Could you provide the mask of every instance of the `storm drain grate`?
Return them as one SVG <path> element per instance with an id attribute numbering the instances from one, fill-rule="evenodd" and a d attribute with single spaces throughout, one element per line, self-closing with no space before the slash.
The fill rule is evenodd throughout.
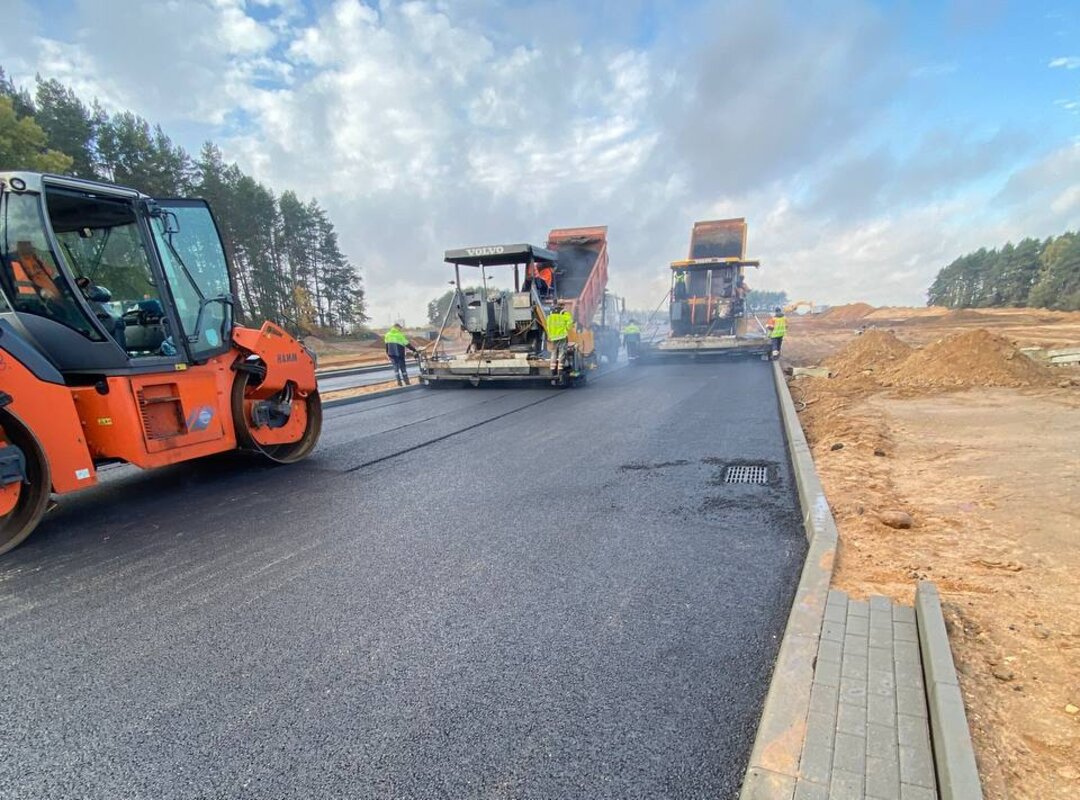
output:
<path id="1" fill-rule="evenodd" d="M 743 484 L 768 484 L 768 470 L 766 466 L 756 465 L 738 465 L 727 467 L 724 476 L 724 482 L 730 484 L 738 483 Z"/>

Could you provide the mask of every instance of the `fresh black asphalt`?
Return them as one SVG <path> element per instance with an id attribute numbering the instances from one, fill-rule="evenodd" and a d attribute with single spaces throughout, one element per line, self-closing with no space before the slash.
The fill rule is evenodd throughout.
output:
<path id="1" fill-rule="evenodd" d="M 805 548 L 768 364 L 742 362 L 623 368 L 578 389 L 422 390 L 329 410 L 318 452 L 302 464 L 277 469 L 234 455 L 143 474 L 126 468 L 106 472 L 101 487 L 64 500 L 26 544 L 0 560 L 0 743 L 0 797 L 21 798 L 726 798 L 737 793 Z M 726 463 L 769 464 L 770 486 L 723 485 Z"/>

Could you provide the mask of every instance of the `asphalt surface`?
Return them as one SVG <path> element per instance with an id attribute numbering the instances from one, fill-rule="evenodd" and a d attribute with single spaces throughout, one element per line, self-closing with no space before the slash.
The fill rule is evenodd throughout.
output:
<path id="1" fill-rule="evenodd" d="M 324 394 L 328 392 L 370 385 L 394 380 L 395 374 L 392 367 L 388 366 L 384 369 L 353 373 L 349 370 L 341 370 L 347 374 L 337 375 L 328 372 L 319 376 L 318 385 L 320 392 Z M 418 367 L 411 361 L 408 365 L 408 374 L 414 377 L 418 375 Z"/>
<path id="2" fill-rule="evenodd" d="M 630 368 L 615 371 L 580 389 L 428 389 L 329 410 L 320 449 L 303 464 L 274 468 L 234 455 L 143 474 L 126 467 L 107 472 L 100 487 L 65 499 L 25 545 L 0 560 L 0 738 L 0 796 L 7 798 L 725 798 L 737 793 L 805 548 L 768 364 L 748 362 Z M 723 485 L 723 465 L 745 462 L 769 464 L 772 486 Z"/>

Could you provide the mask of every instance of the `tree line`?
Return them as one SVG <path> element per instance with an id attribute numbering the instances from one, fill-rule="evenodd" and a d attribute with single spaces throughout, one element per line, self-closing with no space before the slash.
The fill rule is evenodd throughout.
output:
<path id="1" fill-rule="evenodd" d="M 367 319 L 364 289 L 358 270 L 341 251 L 335 226 L 315 199 L 305 202 L 290 190 L 279 195 L 225 160 L 219 148 L 209 140 L 195 157 L 173 142 L 163 129 L 128 111 L 109 113 L 96 99 L 87 105 L 68 87 L 55 80 L 36 79 L 35 92 L 16 86 L 0 67 L 0 170 L 43 171 L 126 185 L 158 197 L 200 197 L 211 203 L 234 273 L 234 293 L 240 319 L 273 320 L 297 332 L 347 335 L 356 331 Z"/>
<path id="2" fill-rule="evenodd" d="M 1030 307 L 1069 310 L 1080 310 L 1080 232 L 1068 232 L 1044 240 L 1026 238 L 1016 244 L 1008 243 L 1000 249 L 981 249 L 961 256 L 939 271 L 928 291 L 928 304 L 959 308 Z"/>

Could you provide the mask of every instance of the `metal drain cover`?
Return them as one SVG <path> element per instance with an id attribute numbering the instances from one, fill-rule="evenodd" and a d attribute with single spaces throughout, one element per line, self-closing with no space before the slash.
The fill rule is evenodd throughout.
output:
<path id="1" fill-rule="evenodd" d="M 737 465 L 727 467 L 724 476 L 724 482 L 730 484 L 768 484 L 768 467 L 760 465 Z"/>

